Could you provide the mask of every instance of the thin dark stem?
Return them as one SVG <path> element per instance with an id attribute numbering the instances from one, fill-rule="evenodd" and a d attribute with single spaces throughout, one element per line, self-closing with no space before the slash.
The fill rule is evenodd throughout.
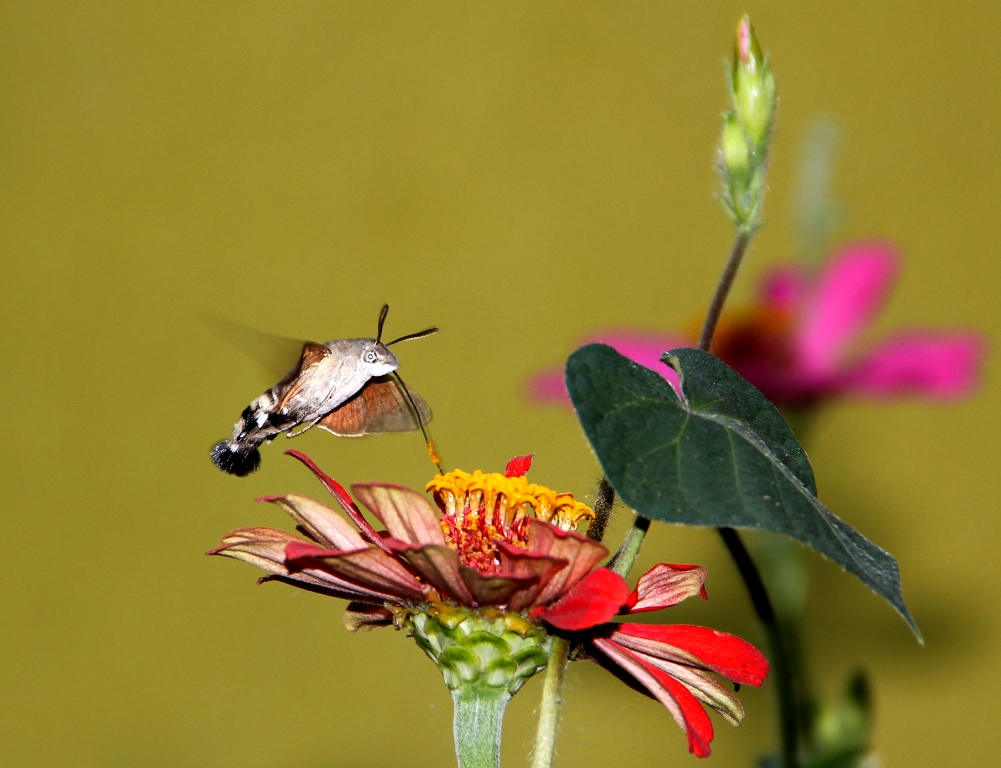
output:
<path id="1" fill-rule="evenodd" d="M 728 527 L 717 528 L 745 583 L 755 611 L 765 628 L 772 651 L 772 665 L 777 682 L 779 711 L 781 725 L 783 765 L 787 768 L 799 768 L 798 743 L 799 739 L 797 699 L 793 674 L 795 664 L 760 574 L 737 531 Z"/>
<path id="2" fill-rule="evenodd" d="M 773 667 L 778 689 L 778 702 L 781 727 L 783 764 L 785 768 L 798 768 L 798 745 L 799 737 L 797 700 L 794 675 L 795 664 L 760 574 L 738 533 L 732 527 L 717 528 L 745 583 L 755 611 L 765 628 L 772 652 Z M 704 323 L 698 347 L 709 352 L 721 313 L 754 231 L 751 227 L 739 227 L 736 236 Z"/>
<path id="3" fill-rule="evenodd" d="M 702 350 L 709 351 L 720 315 L 754 231 L 744 227 L 739 227 L 732 247 L 730 255 L 723 271 L 703 326 L 698 346 Z"/>

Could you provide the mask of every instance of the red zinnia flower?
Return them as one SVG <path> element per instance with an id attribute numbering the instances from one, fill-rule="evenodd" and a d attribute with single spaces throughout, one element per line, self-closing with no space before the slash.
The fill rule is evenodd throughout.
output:
<path id="1" fill-rule="evenodd" d="M 688 733 L 690 751 L 706 757 L 714 731 L 699 700 L 718 710 L 730 722 L 738 725 L 744 713 L 736 698 L 708 674 L 713 671 L 741 684 L 761 685 L 769 664 L 753 646 L 733 636 L 700 627 L 610 624 L 617 614 L 659 610 L 704 590 L 705 570 L 697 566 L 657 566 L 641 578 L 632 594 L 620 576 L 596 564 L 608 555 L 606 547 L 572 530 L 595 513 L 569 495 L 527 482 L 531 456 L 510 461 L 506 475 L 456 471 L 436 476 L 427 486 L 441 512 L 440 518 L 422 494 L 396 484 L 368 483 L 352 485 L 353 493 L 386 528 L 380 532 L 370 525 L 346 491 L 302 453 L 287 451 L 313 471 L 354 524 L 324 505 L 300 494 L 260 498 L 279 505 L 293 518 L 304 538 L 268 527 L 233 530 L 212 553 L 247 561 L 269 572 L 261 581 L 276 580 L 350 601 L 343 618 L 350 632 L 391 625 L 406 629 L 440 668 L 457 704 L 463 696 L 494 697 L 500 708 L 532 675 L 545 668 L 553 633 L 572 633 L 596 662 L 625 673 L 666 707 Z"/>
<path id="2" fill-rule="evenodd" d="M 714 672 L 738 684 L 760 686 L 770 670 L 768 662 L 756 648 L 736 636 L 699 626 L 608 623 L 609 613 L 635 614 L 669 608 L 698 593 L 707 599 L 704 584 L 707 573 L 702 566 L 658 564 L 641 576 L 633 593 L 620 576 L 604 568 L 594 571 L 555 603 L 532 614 L 555 629 L 573 633 L 593 660 L 621 676 L 623 672 L 666 707 L 688 736 L 689 751 L 701 757 L 708 757 L 714 728 L 701 703 L 711 706 L 733 725 L 740 725 L 745 713 L 738 699 L 709 673 Z"/>

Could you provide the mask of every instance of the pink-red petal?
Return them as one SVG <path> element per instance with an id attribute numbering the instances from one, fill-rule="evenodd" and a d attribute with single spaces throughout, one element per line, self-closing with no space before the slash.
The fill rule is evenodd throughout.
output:
<path id="1" fill-rule="evenodd" d="M 356 529 L 334 511 L 309 497 L 294 494 L 279 496 L 270 496 L 260 497 L 255 501 L 273 503 L 279 506 L 310 536 L 329 548 L 341 550 L 351 550 L 364 548 L 366 543 Z"/>
<path id="2" fill-rule="evenodd" d="M 704 567 L 696 565 L 658 564 L 638 579 L 636 590 L 630 596 L 630 613 L 638 613 L 658 610 L 673 606 L 694 595 L 701 595 L 704 599 L 708 599 L 704 586 L 708 571 Z"/>
<path id="3" fill-rule="evenodd" d="M 759 290 L 760 301 L 767 309 L 780 313 L 795 313 L 800 307 L 808 293 L 809 282 L 808 277 L 803 269 L 795 265 L 784 265 L 769 272 L 762 281 Z"/>
<path id="4" fill-rule="evenodd" d="M 685 686 L 662 671 L 646 664 L 636 655 L 606 638 L 592 640 L 593 646 L 597 648 L 605 658 L 603 662 L 616 664 L 644 688 L 668 710 L 685 732 L 688 739 L 689 751 L 699 757 L 707 757 L 711 752 L 710 745 L 714 735 L 713 727 L 708 715 L 695 697 Z"/>
<path id="5" fill-rule="evenodd" d="M 535 453 L 522 456 L 517 456 L 513 458 L 507 463 L 505 471 L 505 477 L 512 478 L 525 476 L 530 469 Z"/>
<path id="6" fill-rule="evenodd" d="M 285 563 L 285 548 L 291 542 L 306 543 L 289 533 L 271 528 L 247 528 L 234 531 L 224 537 L 222 545 L 207 554 L 225 556 L 248 563 L 268 573 L 261 581 L 278 579 L 301 588 L 348 600 L 358 600 L 380 602 L 392 597 L 362 587 L 326 572 L 310 570 L 290 570 Z"/>
<path id="7" fill-rule="evenodd" d="M 301 569 L 317 569 L 331 573 L 361 588 L 384 594 L 397 601 L 420 600 L 425 596 L 426 588 L 397 559 L 374 547 L 348 552 L 324 549 L 315 545 L 299 542 L 290 542 L 285 549 L 286 564 L 290 570 Z"/>
<path id="8" fill-rule="evenodd" d="M 308 456 L 294 449 L 288 449 L 284 453 L 298 460 L 309 468 L 357 526 L 365 540 L 386 551 L 381 538 L 374 528 L 364 517 L 344 488 L 332 478 L 322 471 Z"/>
<path id="9" fill-rule="evenodd" d="M 976 390 L 987 349 L 986 340 L 979 334 L 968 332 L 910 331 L 897 334 L 872 348 L 846 372 L 842 385 L 847 394 L 872 397 L 885 397 L 915 395 L 938 399 L 951 399 L 967 396 Z"/>
<path id="10" fill-rule="evenodd" d="M 629 596 L 629 589 L 624 579 L 605 567 L 592 571 L 555 602 L 536 615 L 548 624 L 558 629 L 571 632 L 586 630 L 608 622 L 626 607 Z"/>
<path id="11" fill-rule="evenodd" d="M 520 576 L 506 573 L 497 573 L 489 575 L 484 575 L 472 568 L 462 567 L 460 571 L 462 578 L 472 595 L 476 605 L 483 606 L 504 606 L 508 604 L 516 592 L 527 589 L 538 580 L 538 576 L 533 574 Z"/>
<path id="12" fill-rule="evenodd" d="M 541 590 L 531 606 L 548 604 L 563 594 L 594 568 L 597 563 L 609 554 L 607 548 L 591 539 L 571 531 L 563 531 L 545 522 L 533 519 L 529 523 L 528 553 L 548 556 L 567 561 L 567 567 L 556 574 Z"/>
<path id="13" fill-rule="evenodd" d="M 387 539 L 386 543 L 392 549 L 403 556 L 425 581 L 433 586 L 444 596 L 464 605 L 473 605 L 474 599 L 460 572 L 460 565 L 457 553 L 446 546 L 432 545 L 417 547 L 397 540 Z"/>
<path id="14" fill-rule="evenodd" d="M 501 571 L 517 578 L 526 580 L 509 596 L 508 609 L 517 612 L 536 605 L 539 601 L 539 596 L 558 574 L 562 574 L 568 567 L 568 561 L 562 558 L 540 553 L 531 552 L 502 542 L 498 546 L 498 553 Z"/>
<path id="15" fill-rule="evenodd" d="M 437 514 L 423 495 L 409 488 L 393 484 L 379 483 L 358 483 L 352 485 L 352 490 L 357 498 L 382 522 L 391 537 L 417 547 L 428 545 L 445 546 L 445 539 Z"/>
<path id="16" fill-rule="evenodd" d="M 629 638 L 636 638 L 650 642 L 635 646 L 635 650 L 672 661 L 685 661 L 678 657 L 677 650 L 690 654 L 708 669 L 737 683 L 755 686 L 760 686 L 769 672 L 769 663 L 762 653 L 751 644 L 731 634 L 693 625 L 648 625 L 623 623 L 617 626 L 615 634 L 616 641 L 629 646 Z M 659 650 L 657 643 L 666 647 Z"/>
<path id="17" fill-rule="evenodd" d="M 868 243 L 849 247 L 837 255 L 828 263 L 813 292 L 804 305 L 801 319 L 796 332 L 796 346 L 799 365 L 807 375 L 824 376 L 837 369 L 852 341 L 874 319 L 895 281 L 897 270 L 897 258 L 890 246 L 879 243 Z"/>

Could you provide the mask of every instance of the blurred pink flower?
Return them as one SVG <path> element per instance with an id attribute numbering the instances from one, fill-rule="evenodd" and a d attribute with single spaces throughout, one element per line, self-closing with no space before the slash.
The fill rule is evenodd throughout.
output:
<path id="1" fill-rule="evenodd" d="M 714 340 L 712 352 L 735 369 L 779 407 L 807 406 L 838 395 L 872 398 L 884 398 L 914 395 L 940 400 L 964 397 L 975 391 L 988 344 L 978 332 L 906 328 L 869 345 L 860 338 L 877 317 L 897 277 L 899 259 L 890 246 L 880 243 L 864 243 L 851 246 L 834 255 L 816 276 L 800 265 L 788 265 L 775 269 L 763 278 L 756 303 L 746 310 L 723 315 Z M 645 334 L 628 331 L 603 331 L 585 339 L 584 343 L 605 343 L 639 363 L 663 375 L 677 388 L 677 376 L 658 359 L 667 349 L 694 345 L 696 337 L 680 334 Z M 561 370 L 545 370 L 530 381 L 531 398 L 541 402 L 568 401 Z"/>

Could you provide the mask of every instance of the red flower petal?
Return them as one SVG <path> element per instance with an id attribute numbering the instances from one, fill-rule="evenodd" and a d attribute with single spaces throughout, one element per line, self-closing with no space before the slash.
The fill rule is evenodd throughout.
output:
<path id="1" fill-rule="evenodd" d="M 284 453 L 297 459 L 309 468 L 340 505 L 345 512 L 358 527 L 363 537 L 368 541 L 383 550 L 388 552 L 380 537 L 373 527 L 364 517 L 358 508 L 342 486 L 321 470 L 308 456 L 294 449 L 288 449 Z"/>
<path id="2" fill-rule="evenodd" d="M 673 606 L 696 594 L 700 594 L 705 599 L 709 599 L 703 586 L 707 576 L 706 568 L 696 565 L 658 564 L 638 579 L 636 590 L 630 596 L 630 613 L 648 612 Z"/>
<path id="3" fill-rule="evenodd" d="M 513 458 L 507 463 L 505 471 L 505 477 L 511 478 L 516 477 L 520 477 L 526 475 L 530 468 L 535 454 L 531 454 L 523 456 L 517 456 Z"/>
<path id="4" fill-rule="evenodd" d="M 281 507 L 301 528 L 306 534 L 328 548 L 342 550 L 351 550 L 360 549 L 366 546 L 364 539 L 359 535 L 358 531 L 339 515 L 324 505 L 308 497 L 294 494 L 279 496 L 268 496 L 260 497 L 255 501 L 274 503 Z"/>
<path id="5" fill-rule="evenodd" d="M 539 602 L 539 596 L 557 575 L 563 573 L 569 566 L 568 560 L 548 555 L 529 552 L 500 541 L 498 545 L 498 552 L 501 570 L 517 578 L 529 579 L 510 596 L 507 609 L 518 612 Z"/>
<path id="6" fill-rule="evenodd" d="M 509 573 L 497 573 L 487 576 L 481 574 L 473 568 L 461 567 L 460 572 L 465 584 L 472 594 L 476 604 L 482 606 L 506 606 L 517 591 L 526 589 L 538 581 L 538 576 L 533 574 L 517 576 Z"/>
<path id="7" fill-rule="evenodd" d="M 445 546 L 445 538 L 438 518 L 434 510 L 423 495 L 409 488 L 397 485 L 381 483 L 358 483 L 352 485 L 352 490 L 357 498 L 373 513 L 386 528 L 390 536 L 415 546 L 434 545 Z"/>
<path id="8" fill-rule="evenodd" d="M 623 669 L 658 701 L 665 706 L 677 722 L 685 731 L 688 739 L 689 751 L 699 757 L 708 757 L 711 751 L 710 744 L 714 735 L 713 727 L 708 715 L 700 703 L 684 685 L 662 671 L 646 664 L 637 656 L 609 639 L 601 638 L 592 641 L 594 647 L 601 651 L 605 658 L 596 660 L 614 663 Z"/>
<path id="9" fill-rule="evenodd" d="M 679 649 L 695 658 L 708 669 L 737 683 L 755 686 L 760 686 L 769 672 L 769 663 L 762 653 L 751 644 L 733 635 L 703 627 L 688 625 L 656 625 L 622 624 L 617 627 L 616 635 L 623 635 L 627 637 L 616 637 L 617 641 L 644 653 L 673 661 L 685 661 L 684 656 L 677 653 Z M 629 638 L 639 638 L 643 643 L 631 643 Z M 658 644 L 663 644 L 666 648 L 658 648 Z"/>
<path id="10" fill-rule="evenodd" d="M 552 626 L 565 631 L 581 631 L 610 621 L 625 606 L 629 596 L 628 586 L 622 577 L 606 568 L 601 568 L 591 572 L 566 593 L 555 603 L 542 611 L 539 617 Z"/>
<path id="11" fill-rule="evenodd" d="M 225 556 L 245 562 L 268 572 L 269 576 L 263 577 L 261 581 L 278 579 L 297 587 L 348 600 L 360 600 L 379 603 L 395 597 L 365 588 L 323 571 L 290 571 L 285 562 L 285 548 L 291 542 L 307 544 L 288 532 L 267 528 L 247 528 L 233 531 L 223 539 L 223 545 L 213 550 L 207 554 Z"/>
<path id="12" fill-rule="evenodd" d="M 457 553 L 446 546 L 433 545 L 416 547 L 392 538 L 386 540 L 386 544 L 396 552 L 402 555 L 423 578 L 445 596 L 467 606 L 473 605 L 474 598 L 462 577 L 459 568 L 459 559 Z"/>
<path id="13" fill-rule="evenodd" d="M 403 565 L 400 561 L 382 550 L 371 547 L 354 551 L 327 550 L 312 544 L 295 541 L 288 544 L 285 551 L 285 563 L 291 569 L 317 569 L 331 573 L 359 587 L 388 595 L 392 601 L 422 600 L 427 588 L 418 581 Z"/>
<path id="14" fill-rule="evenodd" d="M 563 531 L 547 523 L 533 519 L 529 523 L 528 549 L 530 553 L 546 555 L 565 560 L 570 564 L 565 569 L 556 574 L 535 599 L 532 605 L 544 605 L 553 601 L 568 590 L 594 568 L 596 564 L 608 554 L 608 550 L 601 544 L 574 532 Z"/>

